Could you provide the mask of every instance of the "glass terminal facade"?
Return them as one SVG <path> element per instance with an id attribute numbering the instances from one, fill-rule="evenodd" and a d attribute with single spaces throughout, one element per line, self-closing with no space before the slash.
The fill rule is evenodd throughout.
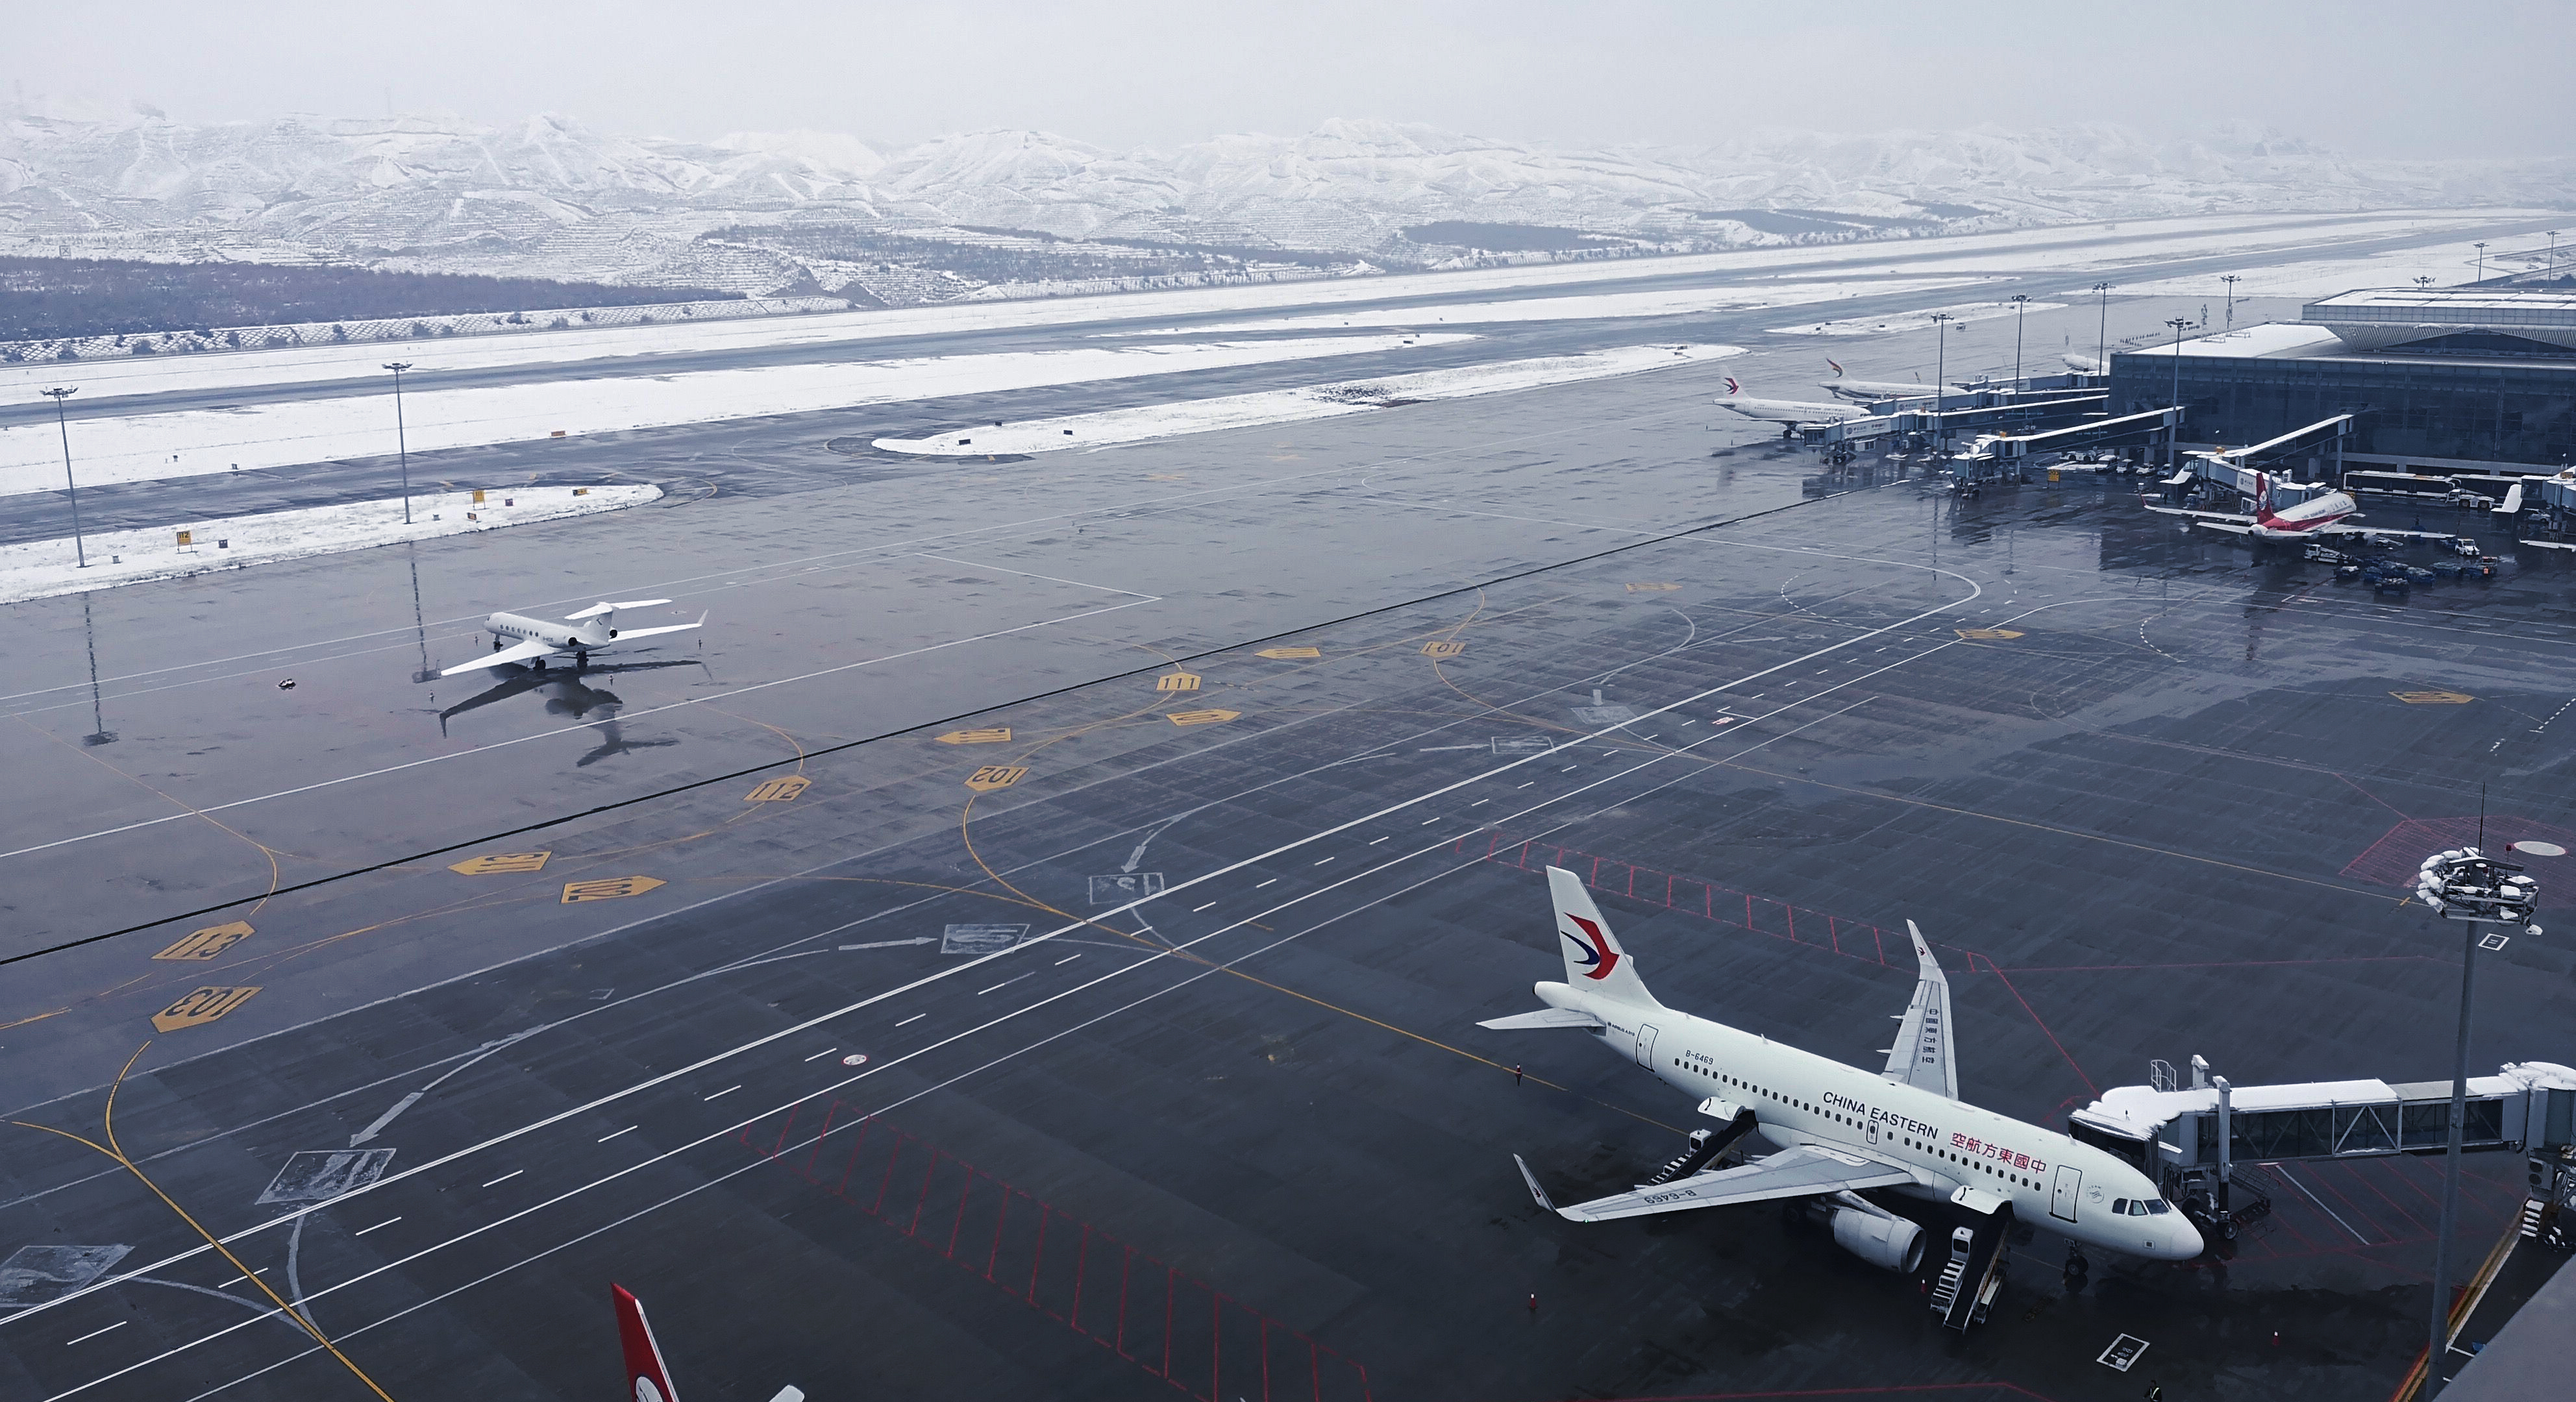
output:
<path id="1" fill-rule="evenodd" d="M 2186 347 L 2179 364 L 2180 398 L 2188 413 L 2181 436 L 2188 441 L 2242 447 L 2343 413 L 2356 415 L 2344 454 L 2397 461 L 2501 463 L 2554 471 L 2576 458 L 2576 359 L 2532 356 L 2511 359 L 2399 357 L 2365 353 L 2270 357 L 2192 356 Z M 2173 402 L 2176 367 L 2171 354 L 2113 356 L 2110 413 L 2121 414 L 2163 407 Z"/>

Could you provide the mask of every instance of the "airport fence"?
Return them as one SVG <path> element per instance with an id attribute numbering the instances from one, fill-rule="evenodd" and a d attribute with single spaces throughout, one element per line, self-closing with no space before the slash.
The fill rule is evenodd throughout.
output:
<path id="1" fill-rule="evenodd" d="M 835 1098 L 818 1113 L 812 1104 L 793 1107 L 774 1125 L 747 1126 L 733 1135 L 740 1143 L 907 1239 L 1201 1402 L 1372 1402 L 1367 1372 L 1361 1364 L 1177 1267 L 945 1151 L 929 1140 Z"/>

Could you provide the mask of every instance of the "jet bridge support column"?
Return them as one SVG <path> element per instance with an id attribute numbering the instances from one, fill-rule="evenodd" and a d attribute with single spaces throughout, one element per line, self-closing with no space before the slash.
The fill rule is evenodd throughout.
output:
<path id="1" fill-rule="evenodd" d="M 2213 1189 L 2214 1222 L 2223 1238 L 2232 1240 L 2236 1234 L 2231 1215 L 2232 1089 L 2227 1079 L 2222 1076 L 2211 1079 L 2217 1094 L 2218 1151 L 2217 1176 Z"/>

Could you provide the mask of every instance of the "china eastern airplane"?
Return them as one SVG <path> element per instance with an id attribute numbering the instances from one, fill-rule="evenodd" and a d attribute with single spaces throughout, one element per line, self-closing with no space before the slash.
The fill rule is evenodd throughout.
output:
<path id="1" fill-rule="evenodd" d="M 1817 403 L 1742 397 L 1740 383 L 1732 377 L 1726 377 L 1727 394 L 1712 401 L 1717 405 L 1751 418 L 1785 423 L 1791 426 L 1830 424 L 1869 416 L 1865 409 L 1837 403 Z"/>
<path id="2" fill-rule="evenodd" d="M 2349 519 L 2359 519 L 2356 500 L 2345 491 L 2331 491 L 2282 511 L 2273 508 L 2271 479 L 2267 473 L 2255 472 L 2254 515 L 2220 513 L 2151 505 L 2147 509 L 2158 513 L 2186 517 L 2193 526 L 2268 541 L 2312 540 L 2330 536 L 2375 536 L 2450 539 L 2449 533 L 2366 527 L 2342 524 Z M 2519 484 L 2515 484 L 2512 506 L 2519 507 Z"/>
<path id="3" fill-rule="evenodd" d="M 532 661 L 537 669 L 544 669 L 547 657 L 570 653 L 578 665 L 587 665 L 590 653 L 632 646 L 637 640 L 700 628 L 705 620 L 704 612 L 698 622 L 639 629 L 619 629 L 614 625 L 617 610 L 668 604 L 670 599 L 600 602 L 566 617 L 571 626 L 507 612 L 493 612 L 483 624 L 494 637 L 492 654 L 442 671 L 441 677 L 520 661 Z"/>
<path id="4" fill-rule="evenodd" d="M 1551 866 L 1547 872 L 1567 978 L 1534 985 L 1544 1010 L 1482 1022 L 1490 1030 L 1569 1028 L 1588 1030 L 1605 1048 L 1697 1102 L 1698 1110 L 1726 1127 L 1688 1157 L 1706 1164 L 1725 1146 L 1752 1139 L 1773 1151 L 1735 1167 L 1699 1171 L 1589 1202 L 1558 1208 L 1518 1156 L 1521 1174 L 1537 1204 L 1573 1222 L 1600 1222 L 1689 1209 L 1811 1198 L 1831 1217 L 1836 1244 L 1882 1268 L 1912 1273 L 1923 1257 L 1922 1228 L 1858 1195 L 1874 1188 L 2043 1225 L 2075 1242 L 2156 1260 L 2189 1260 L 2204 1249 L 2197 1230 L 2138 1168 L 2098 1148 L 1960 1101 L 1957 1091 L 1950 998 L 1945 976 L 1919 931 L 1908 924 L 1921 973 L 1884 1072 L 1872 1073 L 1664 1006 L 1653 997 L 1576 874 Z"/>
<path id="5" fill-rule="evenodd" d="M 1878 402 L 1907 399 L 1933 398 L 1944 393 L 1938 387 L 1917 383 L 1866 381 L 1846 378 L 1846 373 L 1840 364 L 1828 358 L 1827 363 L 1834 369 L 1834 377 L 1819 386 L 1840 399 L 1862 402 Z"/>

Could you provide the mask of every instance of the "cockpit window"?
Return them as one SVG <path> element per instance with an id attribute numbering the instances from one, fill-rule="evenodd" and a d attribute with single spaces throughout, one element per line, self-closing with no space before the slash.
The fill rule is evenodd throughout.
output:
<path id="1" fill-rule="evenodd" d="M 2143 1205 L 2150 1214 L 2160 1215 L 2171 1211 L 2171 1205 L 2160 1198 Z"/>
<path id="2" fill-rule="evenodd" d="M 2116 1215 L 2127 1215 L 2130 1207 L 2130 1200 L 2123 1198 L 2114 1200 L 2111 1211 Z"/>

